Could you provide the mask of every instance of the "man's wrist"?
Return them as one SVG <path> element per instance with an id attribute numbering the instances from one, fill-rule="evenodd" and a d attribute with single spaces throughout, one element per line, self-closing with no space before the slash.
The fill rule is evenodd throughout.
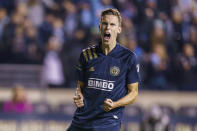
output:
<path id="1" fill-rule="evenodd" d="M 113 109 L 119 107 L 119 103 L 116 101 L 114 101 L 113 104 Z"/>

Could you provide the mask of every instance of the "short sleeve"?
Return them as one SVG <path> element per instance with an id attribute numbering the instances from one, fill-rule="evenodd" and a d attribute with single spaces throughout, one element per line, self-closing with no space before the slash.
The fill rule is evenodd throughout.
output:
<path id="1" fill-rule="evenodd" d="M 131 55 L 129 59 L 130 59 L 128 65 L 127 80 L 127 84 L 132 84 L 133 83 L 140 82 L 139 68 L 140 68 L 139 64 L 137 60 L 136 55 Z"/>
<path id="2" fill-rule="evenodd" d="M 82 52 L 80 55 L 80 57 L 76 66 L 77 80 L 80 81 L 84 82 L 85 80 L 85 61 L 86 63 L 84 56 Z"/>

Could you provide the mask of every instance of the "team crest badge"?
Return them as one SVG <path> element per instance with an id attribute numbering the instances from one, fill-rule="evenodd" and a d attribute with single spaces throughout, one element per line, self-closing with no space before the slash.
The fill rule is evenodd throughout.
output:
<path id="1" fill-rule="evenodd" d="M 114 66 L 110 68 L 110 75 L 114 76 L 118 76 L 120 71 L 119 67 L 115 66 Z"/>

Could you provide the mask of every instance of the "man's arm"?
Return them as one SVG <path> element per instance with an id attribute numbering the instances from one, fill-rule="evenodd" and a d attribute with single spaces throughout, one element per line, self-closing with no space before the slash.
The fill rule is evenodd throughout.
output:
<path id="1" fill-rule="evenodd" d="M 77 90 L 75 91 L 82 94 L 81 90 L 84 86 L 84 83 L 82 81 L 78 81 L 77 86 Z"/>
<path id="2" fill-rule="evenodd" d="M 84 100 L 83 95 L 81 90 L 84 86 L 84 83 L 80 81 L 78 81 L 77 85 L 77 89 L 75 93 L 75 95 L 73 99 L 76 106 L 79 108 L 84 106 L 84 103 L 83 98 Z"/>
<path id="3" fill-rule="evenodd" d="M 128 105 L 133 103 L 137 98 L 138 94 L 138 81 L 137 83 L 129 84 L 127 85 L 128 89 L 128 94 L 117 101 L 113 101 L 110 99 L 106 99 L 104 103 L 104 109 L 105 111 L 109 111 L 115 108 Z"/>

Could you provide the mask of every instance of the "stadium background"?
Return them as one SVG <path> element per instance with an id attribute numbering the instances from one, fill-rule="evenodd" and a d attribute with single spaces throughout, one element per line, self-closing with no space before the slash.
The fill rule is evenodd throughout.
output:
<path id="1" fill-rule="evenodd" d="M 72 103 L 72 99 L 76 85 L 75 65 L 82 49 L 100 40 L 98 28 L 100 11 L 106 8 L 117 8 L 121 13 L 123 18 L 122 31 L 118 38 L 119 42 L 136 53 L 141 65 L 140 67 L 142 82 L 139 89 L 139 96 L 136 103 L 126 108 L 122 129 L 126 131 L 152 131 L 151 127 L 155 125 L 156 131 L 159 131 L 166 127 L 170 130 L 181 131 L 197 131 L 197 28 L 197 0 L 109 0 L 1 0 L 0 3 L 0 131 L 64 131 L 71 121 L 72 115 L 75 107 Z M 33 104 L 33 112 L 28 114 L 24 113 L 5 113 L 3 109 L 4 102 L 10 100 L 12 96 L 12 88 L 19 85 L 25 87 L 27 99 Z"/>

